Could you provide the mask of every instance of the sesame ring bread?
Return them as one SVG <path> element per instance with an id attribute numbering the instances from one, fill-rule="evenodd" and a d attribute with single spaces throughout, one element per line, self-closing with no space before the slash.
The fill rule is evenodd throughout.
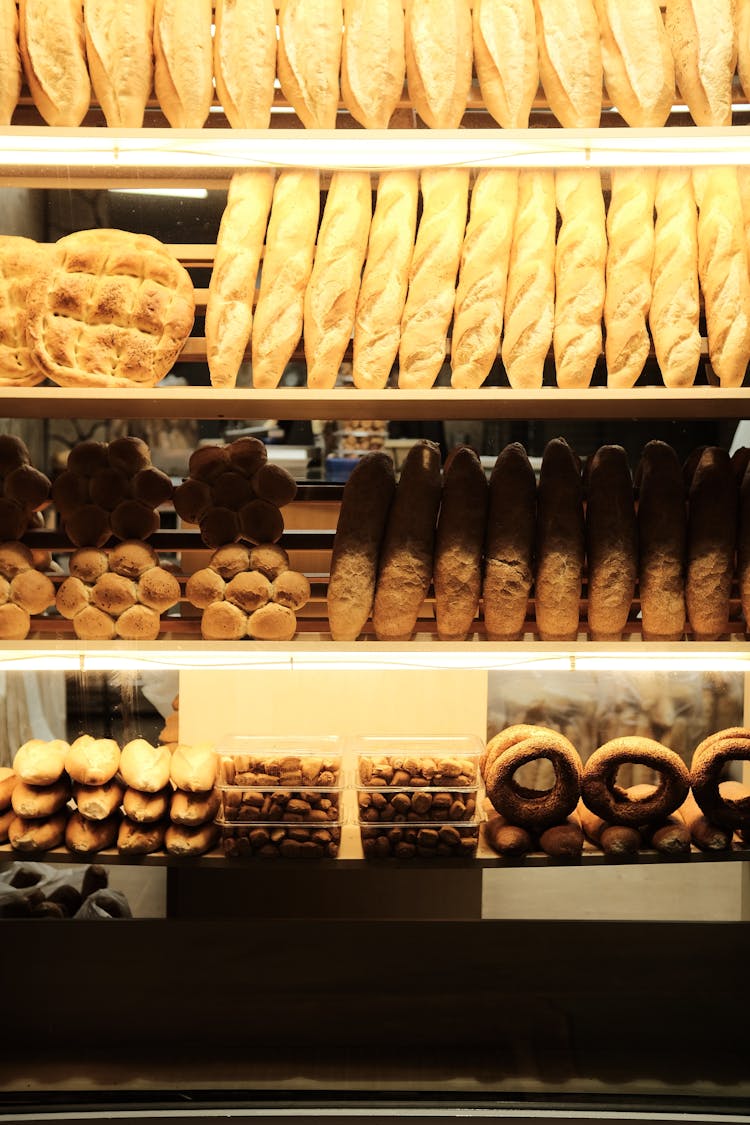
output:
<path id="1" fill-rule="evenodd" d="M 37 273 L 49 265 L 53 256 L 50 248 L 31 239 L 3 234 L 0 238 L 0 386 L 33 386 L 42 382 L 46 376 L 35 360 L 26 339 L 27 307 L 27 296 L 29 288 Z"/>
<path id="2" fill-rule="evenodd" d="M 74 233 L 59 239 L 52 263 L 38 272 L 28 291 L 27 337 L 33 357 L 45 375 L 60 386 L 115 388 L 154 386 L 168 373 L 190 333 L 195 313 L 195 299 L 191 278 L 166 247 L 153 237 L 116 230 L 98 229 Z"/>

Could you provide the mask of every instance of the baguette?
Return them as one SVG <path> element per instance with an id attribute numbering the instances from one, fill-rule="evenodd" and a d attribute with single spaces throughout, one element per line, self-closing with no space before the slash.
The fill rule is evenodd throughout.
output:
<path id="1" fill-rule="evenodd" d="M 171 126 L 177 128 L 200 129 L 207 120 L 213 98 L 213 54 L 211 33 L 212 19 L 212 0 L 155 0 L 154 25 L 154 89 L 160 106 Z"/>
<path id="2" fill-rule="evenodd" d="M 402 95 L 405 76 L 404 17 L 402 0 L 344 0 L 344 30 L 341 71 L 341 91 L 344 104 L 355 119 L 366 128 L 386 129 Z"/>
<path id="3" fill-rule="evenodd" d="M 445 640 L 463 640 L 470 630 L 477 613 L 481 593 L 483 549 L 486 531 L 488 498 L 487 480 L 479 458 L 470 447 L 460 446 L 451 452 L 444 466 L 443 487 L 435 543 L 434 584 L 438 636 Z"/>
<path id="4" fill-rule="evenodd" d="M 89 108 L 91 97 L 91 86 L 87 67 L 83 15 L 83 0 L 19 0 L 19 40 L 24 73 L 35 105 L 48 125 L 76 127 L 80 125 Z"/>
<path id="5" fill-rule="evenodd" d="M 534 5 L 532 0 L 508 0 L 500 4 L 495 0 L 473 0 L 473 46 L 475 67 L 486 109 L 503 128 L 519 129 L 528 127 L 531 108 L 539 86 L 539 72 Z"/>
<path id="6" fill-rule="evenodd" d="M 213 43 L 213 64 L 217 96 L 232 127 L 243 129 L 264 129 L 269 127 L 274 95 L 277 44 L 276 27 L 276 11 L 274 0 L 215 0 L 215 31 Z"/>
<path id="7" fill-rule="evenodd" d="M 556 293 L 555 298 L 554 349 L 557 385 L 566 388 L 583 388 L 589 386 L 596 362 L 602 352 L 602 319 L 605 297 L 605 272 L 607 253 L 606 220 L 600 173 L 593 170 L 559 170 L 555 177 L 556 204 L 562 221 L 557 240 L 555 260 Z"/>
<path id="8" fill-rule="evenodd" d="M 447 335 L 453 311 L 456 281 L 467 220 L 469 173 L 467 169 L 435 169 L 423 171 L 421 178 L 423 206 L 410 270 L 408 292 L 401 325 L 399 386 L 406 389 L 429 388 L 434 384 L 446 355 Z"/>
<path id="9" fill-rule="evenodd" d="M 118 851 L 127 854 L 148 854 L 156 851 L 163 847 L 166 827 L 164 821 L 160 822 L 145 824 L 136 823 L 124 818 L 120 825 L 117 838 Z"/>
<path id="10" fill-rule="evenodd" d="M 736 43 L 738 55 L 737 62 L 737 68 L 741 86 L 746 99 L 750 96 L 750 0 L 735 0 L 735 9 Z"/>
<path id="11" fill-rule="evenodd" d="M 343 358 L 352 333 L 372 214 L 371 186 L 369 172 L 334 172 L 331 180 L 319 233 L 314 263 L 304 299 L 304 342 L 308 387 L 315 389 L 329 389 L 335 385 Z"/>
<path id="12" fill-rule="evenodd" d="M 439 447 L 432 442 L 419 441 L 412 447 L 404 463 L 389 516 L 380 554 L 380 563 L 373 610 L 373 622 L 377 638 L 394 641 L 409 639 L 413 633 L 421 605 L 428 592 L 432 577 L 435 530 L 441 492 Z"/>
<path id="13" fill-rule="evenodd" d="M 165 850 L 170 854 L 181 856 L 195 856 L 204 854 L 214 847 L 218 838 L 219 826 L 213 823 L 206 823 L 199 826 L 186 826 L 171 824 L 166 828 L 164 843 Z"/>
<path id="14" fill-rule="evenodd" d="M 517 209 L 515 216 L 505 304 L 502 358 L 511 387 L 525 389 L 538 388 L 542 386 L 544 363 L 553 339 L 554 309 L 556 210 L 554 173 L 544 170 L 529 170 L 519 172 Z"/>
<path id="15" fill-rule="evenodd" d="M 220 224 L 216 253 L 207 300 L 205 326 L 207 354 L 212 386 L 233 387 L 251 335 L 255 288 L 274 186 L 273 172 L 261 170 L 234 173 L 230 186 L 226 207 Z"/>
<path id="16" fill-rule="evenodd" d="M 574 5 L 565 0 L 535 0 L 536 19 L 540 77 L 550 108 L 562 126 L 570 128 L 597 128 L 601 120 L 603 69 L 599 29 L 593 0 L 577 0 Z"/>
<path id="17" fill-rule="evenodd" d="M 364 456 L 349 478 L 344 488 L 332 554 L 327 598 L 329 622 L 333 639 L 351 641 L 358 637 L 372 610 L 375 592 L 379 555 L 396 486 L 393 463 L 390 457 L 379 451 Z"/>
<path id="18" fill-rule="evenodd" d="M 216 772 L 216 757 L 212 746 L 204 743 L 197 743 L 193 745 L 178 744 L 171 757 L 171 779 L 174 786 L 185 791 L 206 793 L 213 788 Z"/>
<path id="19" fill-rule="evenodd" d="M 339 75 L 341 59 L 343 26 L 343 10 L 341 0 L 279 0 L 279 35 L 277 75 L 283 92 L 306 128 L 335 129 L 339 98 Z"/>
<path id="20" fill-rule="evenodd" d="M 353 382 L 356 387 L 364 389 L 382 389 L 386 384 L 398 352 L 401 330 L 401 321 L 408 289 L 408 282 L 415 242 L 419 180 L 416 170 L 383 172 L 379 179 L 376 205 L 370 230 L 366 261 L 356 308 L 353 349 Z"/>
<path id="21" fill-rule="evenodd" d="M 498 457 L 490 477 L 483 591 L 484 619 L 488 640 L 515 640 L 521 637 L 528 607 L 528 601 L 533 579 L 533 562 L 536 515 L 536 479 L 525 450 L 520 444 L 514 443 L 505 447 Z"/>
<path id="22" fill-rule="evenodd" d="M 63 843 L 68 815 L 63 809 L 51 817 L 42 819 L 26 819 L 16 816 L 9 825 L 8 834 L 9 841 L 13 849 L 29 853 L 39 853 L 59 847 Z"/>
<path id="23" fill-rule="evenodd" d="M 651 303 L 649 313 L 649 323 L 657 359 L 665 387 L 686 387 L 694 383 L 701 352 L 701 340 L 699 328 L 700 302 L 698 276 L 698 227 L 697 212 L 690 171 L 685 169 L 663 169 L 658 172 L 655 198 L 656 214 Z"/>
<path id="24" fill-rule="evenodd" d="M 19 31 L 18 10 L 15 0 L 0 0 L 0 127 L 9 126 L 20 96 L 22 83 L 22 71 L 19 47 Z"/>
<path id="25" fill-rule="evenodd" d="M 580 603 L 585 546 L 584 518 L 581 476 L 576 456 L 561 437 L 548 442 L 543 455 L 538 491 L 536 534 L 536 573 L 535 580 L 536 618 L 541 640 L 574 640 L 579 629 Z"/>
<path id="26" fill-rule="evenodd" d="M 454 129 L 459 127 L 466 107 L 472 79 L 472 27 L 470 10 L 466 0 L 406 0 L 405 29 L 406 76 L 409 95 L 413 108 L 430 128 Z"/>
<path id="27" fill-rule="evenodd" d="M 727 629 L 737 533 L 738 490 L 727 450 L 711 446 L 703 452 L 691 483 L 688 498 L 688 515 L 686 601 L 689 621 L 696 639 L 717 640 Z"/>
<path id="28" fill-rule="evenodd" d="M 175 824 L 193 828 L 214 820 L 220 806 L 219 791 L 215 789 L 208 793 L 200 793 L 186 792 L 181 790 L 173 793 L 170 806 L 170 820 Z"/>
<path id="29" fill-rule="evenodd" d="M 318 170 L 285 170 L 279 175 L 274 188 L 258 297 L 252 329 L 252 362 L 253 386 L 272 389 L 277 386 L 302 336 L 304 298 L 313 265 L 320 207 L 320 179 Z"/>
<path id="30" fill-rule="evenodd" d="M 70 784 L 67 777 L 63 776 L 55 783 L 44 786 L 30 785 L 24 782 L 19 782 L 13 789 L 11 801 L 13 810 L 17 816 L 30 819 L 44 818 L 53 815 L 65 806 L 70 796 Z"/>
<path id="31" fill-rule="evenodd" d="M 606 294 L 604 308 L 606 335 L 605 351 L 608 386 L 619 388 L 633 387 L 641 374 L 650 350 L 650 343 L 646 323 L 651 301 L 651 278 L 654 254 L 654 210 L 657 172 L 653 169 L 615 168 L 611 175 L 611 199 L 607 218 L 608 248 L 606 268 Z"/>
<path id="32" fill-rule="evenodd" d="M 487 377 L 498 355 L 502 330 L 514 221 L 518 196 L 518 174 L 515 170 L 485 169 L 478 174 L 471 195 L 470 218 L 463 244 L 455 301 L 452 337 L 452 386 L 462 389 L 479 388 Z"/>
<path id="33" fill-rule="evenodd" d="M 120 806 L 124 795 L 124 785 L 116 778 L 101 786 L 88 786 L 73 784 L 73 795 L 79 813 L 87 819 L 94 820 L 104 820 L 113 814 Z"/>
<path id="34" fill-rule="evenodd" d="M 76 812 L 68 820 L 65 831 L 65 844 L 70 851 L 75 853 L 92 854 L 106 848 L 112 847 L 116 841 L 120 822 L 118 816 L 112 816 L 104 820 L 94 821 L 84 818 L 80 813 Z"/>
<path id="35" fill-rule="evenodd" d="M 171 785 L 156 792 L 147 793 L 131 788 L 126 789 L 123 799 L 123 809 L 125 816 L 135 823 L 140 824 L 151 824 L 162 820 L 169 811 L 172 794 Z"/>
<path id="36" fill-rule="evenodd" d="M 687 523 L 684 486 L 679 462 L 673 449 L 661 441 L 652 441 L 646 445 L 638 468 L 639 500 L 637 516 L 639 549 L 639 588 L 643 640 L 680 640 L 685 626 L 685 562 Z"/>
<path id="37" fill-rule="evenodd" d="M 675 93 L 675 70 L 669 38 L 666 32 L 658 0 L 594 0 L 600 30 L 605 85 L 610 98 L 628 125 L 635 127 L 660 127 L 665 124 L 673 105 Z"/>
<path id="38" fill-rule="evenodd" d="M 620 640 L 633 603 L 638 564 L 637 530 L 632 481 L 625 450 L 620 446 L 606 445 L 599 448 L 591 460 L 588 477 L 588 497 L 586 517 L 588 571 L 588 624 L 593 640 Z"/>
<path id="39" fill-rule="evenodd" d="M 84 0 L 84 21 L 88 67 L 94 91 L 109 127 L 138 128 L 143 125 L 146 106 L 153 84 L 153 34 L 154 0 L 102 0 Z"/>
<path id="40" fill-rule="evenodd" d="M 737 41 L 734 19 L 735 0 L 666 0 L 666 30 L 673 53 L 677 86 L 697 126 L 729 126 L 732 122 L 732 82 L 737 60 Z"/>

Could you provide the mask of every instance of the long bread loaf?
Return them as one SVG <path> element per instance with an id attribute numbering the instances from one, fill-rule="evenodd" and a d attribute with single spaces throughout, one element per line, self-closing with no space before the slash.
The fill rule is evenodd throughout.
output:
<path id="1" fill-rule="evenodd" d="M 607 218 L 608 243 L 604 314 L 606 333 L 605 353 L 608 385 L 617 388 L 632 388 L 641 374 L 650 350 L 650 341 L 646 325 L 651 299 L 651 279 L 654 251 L 654 209 L 656 186 L 656 171 L 652 169 L 617 168 L 612 171 L 610 203 Z"/>
<path id="2" fill-rule="evenodd" d="M 120 0 L 113 4 L 112 0 L 84 0 L 84 19 L 88 67 L 94 91 L 104 113 L 107 125 L 113 127 L 138 128 L 142 126 L 147 102 L 151 92 L 153 80 L 153 34 L 154 0 Z"/>
<path id="3" fill-rule="evenodd" d="M 579 627 L 580 603 L 585 547 L 584 519 L 581 476 L 576 456 L 561 437 L 547 443 L 543 457 L 537 499 L 535 600 L 537 623 L 541 640 L 575 640 Z"/>
<path id="4" fill-rule="evenodd" d="M 603 66 L 606 89 L 612 101 L 627 123 L 634 127 L 660 127 L 664 125 L 672 108 L 675 92 L 675 72 L 670 42 L 664 26 L 659 0 L 594 0 L 601 36 Z"/>
<path id="5" fill-rule="evenodd" d="M 488 640 L 515 640 L 521 636 L 528 609 L 528 601 L 533 580 L 533 566 L 536 517 L 536 479 L 523 445 L 514 443 L 505 447 L 498 457 L 490 478 L 483 589 L 484 619 Z"/>
<path id="6" fill-rule="evenodd" d="M 282 90 L 306 128 L 335 129 L 339 98 L 339 83 L 343 30 L 343 9 L 341 0 L 279 0 L 279 35 L 277 73 Z"/>
<path id="7" fill-rule="evenodd" d="M 556 203 L 562 220 L 557 240 L 555 263 L 555 321 L 553 338 L 557 385 L 568 388 L 583 388 L 590 384 L 596 362 L 602 352 L 602 320 L 605 297 L 605 271 L 607 252 L 606 221 L 600 174 L 597 169 L 585 170 L 559 170 L 555 177 Z"/>
<path id="8" fill-rule="evenodd" d="M 503 4 L 492 0 L 473 0 L 473 39 L 474 61 L 485 106 L 503 128 L 528 128 L 530 111 L 539 86 L 539 72 L 534 5 L 533 0 L 507 0 Z"/>
<path id="9" fill-rule="evenodd" d="M 476 453 L 468 447 L 460 446 L 452 451 L 444 466 L 442 495 L 435 542 L 434 583 L 438 637 L 448 640 L 463 640 L 471 629 L 479 604 L 482 582 L 482 564 L 487 518 L 488 488 L 484 470 Z"/>
<path id="10" fill-rule="evenodd" d="M 411 103 L 425 123 L 432 128 L 453 129 L 459 126 L 464 113 L 471 85 L 472 69 L 472 27 L 469 6 L 466 0 L 406 0 L 405 27 L 405 51 L 407 84 Z"/>
<path id="11" fill-rule="evenodd" d="M 729 616 L 729 608 L 737 530 L 738 490 L 727 450 L 710 446 L 702 454 L 689 489 L 688 504 L 686 599 L 688 616 L 694 635 L 700 639 L 716 639 L 725 632 Z"/>
<path id="12" fill-rule="evenodd" d="M 746 98 L 750 96 L 750 0 L 735 0 L 735 13 L 736 43 L 738 55 L 737 60 L 737 68 L 742 88 Z"/>
<path id="13" fill-rule="evenodd" d="M 738 518 L 737 569 L 740 598 L 746 633 L 750 632 L 750 473 L 746 467 L 740 483 L 740 498 Z"/>
<path id="14" fill-rule="evenodd" d="M 593 0 L 577 0 L 574 5 L 567 0 L 535 0 L 540 78 L 551 109 L 562 126 L 570 128 L 597 128 L 601 115 L 603 70 L 599 29 Z"/>
<path id="15" fill-rule="evenodd" d="M 19 40 L 24 72 L 34 103 L 48 125 L 79 127 L 90 105 L 91 89 L 86 59 L 83 20 L 83 0 L 19 0 Z"/>
<path id="16" fill-rule="evenodd" d="M 668 387 L 683 387 L 693 385 L 701 353 L 701 340 L 699 328 L 700 302 L 698 276 L 698 218 L 690 171 L 686 169 L 663 169 L 658 172 L 655 201 L 656 213 L 654 253 L 652 275 L 652 296 L 649 314 L 649 323 L 657 358 L 664 383 Z"/>
<path id="17" fill-rule="evenodd" d="M 610 640 L 621 639 L 633 602 L 638 565 L 637 529 L 632 480 L 625 450 L 620 446 L 606 445 L 600 447 L 594 455 L 589 466 L 586 517 L 588 574 L 588 624 L 593 640 Z"/>
<path id="18" fill-rule="evenodd" d="M 212 0 L 156 0 L 154 19 L 154 89 L 161 108 L 171 125 L 176 128 L 201 128 L 207 120 L 213 97 L 213 54 L 211 33 L 212 19 Z"/>
<path id="19" fill-rule="evenodd" d="M 0 126 L 10 126 L 12 116 L 17 104 L 21 92 L 22 78 L 22 70 L 18 39 L 19 35 L 18 9 L 15 0 L 0 0 Z"/>
<path id="20" fill-rule="evenodd" d="M 277 51 L 275 0 L 216 0 L 214 45 L 214 71 L 217 95 L 231 126 L 246 129 L 268 128 L 273 101 Z"/>
<path id="21" fill-rule="evenodd" d="M 735 0 L 667 0 L 665 25 L 673 53 L 677 86 L 690 111 L 696 126 L 729 126 L 732 121 L 732 82 L 737 60 L 737 44 L 735 24 Z"/>
<path id="22" fill-rule="evenodd" d="M 643 636 L 645 640 L 679 640 L 684 633 L 686 612 L 685 603 L 685 563 L 687 524 L 685 489 L 680 464 L 672 447 L 660 441 L 651 441 L 645 446 L 637 472 L 639 499 L 637 514 L 639 551 L 639 587 Z"/>
<path id="23" fill-rule="evenodd" d="M 344 105 L 358 122 L 367 128 L 386 129 L 402 95 L 405 75 L 404 16 L 402 0 L 344 0 L 344 32 L 341 67 L 341 89 Z"/>

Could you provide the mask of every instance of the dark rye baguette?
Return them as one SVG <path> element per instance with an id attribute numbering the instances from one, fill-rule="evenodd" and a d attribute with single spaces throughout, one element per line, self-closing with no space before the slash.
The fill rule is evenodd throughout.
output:
<path id="1" fill-rule="evenodd" d="M 660 441 L 651 441 L 644 449 L 637 473 L 639 486 L 638 525 L 639 557 L 639 590 L 644 640 L 680 640 L 685 630 L 685 561 L 687 526 L 685 491 L 680 464 L 672 447 Z"/>
<path id="2" fill-rule="evenodd" d="M 444 466 L 442 495 L 436 535 L 434 573 L 437 629 L 439 637 L 446 640 L 463 640 L 471 628 L 478 609 L 482 584 L 482 564 L 487 516 L 488 490 L 487 480 L 478 455 L 470 447 L 460 446 L 451 452 Z"/>
<path id="3" fill-rule="evenodd" d="M 746 632 L 750 632 L 750 473 L 746 468 L 741 478 L 737 543 L 737 563 L 739 592 Z"/>
<path id="4" fill-rule="evenodd" d="M 548 443 L 544 451 L 537 497 L 535 594 L 537 623 L 541 640 L 574 640 L 578 632 L 585 547 L 585 536 L 581 474 L 577 458 L 564 439 L 555 438 Z"/>
<path id="5" fill-rule="evenodd" d="M 730 459 L 726 450 L 710 446 L 702 454 L 691 483 L 688 500 L 686 598 L 688 617 L 695 637 L 699 639 L 718 639 L 727 629 L 737 530 L 738 493 Z"/>
<path id="6" fill-rule="evenodd" d="M 586 529 L 588 564 L 588 621 L 592 640 L 618 640 L 623 633 L 633 602 L 638 565 L 637 530 L 632 480 L 625 450 L 621 446 L 607 445 L 599 448 L 590 461 L 588 475 L 588 499 L 586 515 Z"/>
<path id="7" fill-rule="evenodd" d="M 498 456 L 490 478 L 483 591 L 484 620 L 488 639 L 501 641 L 521 638 L 533 579 L 534 542 L 536 522 L 536 480 L 525 449 L 517 442 L 505 447 Z"/>

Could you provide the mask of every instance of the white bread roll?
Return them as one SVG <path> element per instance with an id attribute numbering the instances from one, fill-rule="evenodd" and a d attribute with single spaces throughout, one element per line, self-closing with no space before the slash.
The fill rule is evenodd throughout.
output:
<path id="1" fill-rule="evenodd" d="M 197 743 L 193 745 L 178 744 L 171 756 L 171 780 L 177 789 L 193 792 L 205 793 L 212 789 L 215 781 L 217 759 L 213 746 L 203 743 Z"/>
<path id="2" fill-rule="evenodd" d="M 279 35 L 277 73 L 281 88 L 285 96 L 307 128 L 335 129 L 339 98 L 339 75 L 341 59 L 343 27 L 343 10 L 341 0 L 279 0 Z"/>
<path id="3" fill-rule="evenodd" d="M 524 128 L 528 126 L 530 111 L 539 86 L 539 70 L 534 5 L 533 0 L 473 0 L 473 41 L 474 61 L 482 95 L 487 109 L 503 128 Z"/>
<path id="4" fill-rule="evenodd" d="M 128 742 L 122 750 L 120 762 L 120 773 L 127 786 L 145 793 L 154 793 L 165 788 L 170 778 L 170 750 L 165 746 L 153 746 L 141 737 Z"/>
<path id="5" fill-rule="evenodd" d="M 48 125 L 76 127 L 80 125 L 90 105 L 91 89 L 86 60 L 83 20 L 83 0 L 20 0 L 19 11 L 21 56 L 26 79 L 36 107 Z"/>
<path id="6" fill-rule="evenodd" d="M 213 98 L 213 51 L 211 34 L 212 18 L 212 0 L 155 0 L 154 29 L 154 88 L 160 106 L 172 128 L 201 129 L 208 117 Z"/>
<path id="7" fill-rule="evenodd" d="M 518 174 L 515 170 L 484 169 L 478 174 L 471 193 L 470 217 L 463 244 L 455 301 L 452 337 L 452 386 L 462 389 L 478 388 L 485 381 L 498 354 L 502 330 L 509 265 L 518 192 Z"/>
<path id="8" fill-rule="evenodd" d="M 697 126 L 729 126 L 732 120 L 732 82 L 737 60 L 737 41 L 735 25 L 735 0 L 666 0 L 666 29 L 671 45 L 674 61 L 677 86 Z"/>
<path id="9" fill-rule="evenodd" d="M 735 27 L 736 25 L 737 67 L 741 85 L 746 98 L 750 97 L 750 0 L 736 0 Z"/>
<path id="10" fill-rule="evenodd" d="M 664 125 L 672 108 L 675 92 L 675 74 L 671 48 L 662 17 L 659 0 L 594 0 L 600 31 L 605 85 L 610 98 L 626 122 L 632 127 L 660 127 Z"/>
<path id="11" fill-rule="evenodd" d="M 33 785 L 51 785 L 58 781 L 64 772 L 66 756 L 70 748 L 67 742 L 60 740 L 47 741 L 36 739 L 31 739 L 23 744 L 17 751 L 13 760 L 13 767 L 20 781 Z"/>
<path id="12" fill-rule="evenodd" d="M 116 741 L 109 739 L 96 739 L 89 735 L 81 735 L 72 743 L 65 759 L 65 768 L 73 781 L 88 786 L 102 786 L 111 780 L 118 771 L 120 759 L 120 749 Z"/>
<path id="13" fill-rule="evenodd" d="M 736 387 L 742 385 L 750 355 L 750 280 L 748 276 L 748 254 L 745 238 L 743 215 L 737 173 L 734 168 L 716 168 L 693 172 L 693 183 L 699 210 L 698 225 L 698 264 L 700 284 L 704 300 L 707 330 L 709 359 L 722 387 Z"/>
<path id="14" fill-rule="evenodd" d="M 401 97 L 405 80 L 404 17 L 402 0 L 344 0 L 344 31 L 341 72 L 341 91 L 344 104 L 355 119 L 366 128 L 386 129 Z"/>
<path id="15" fill-rule="evenodd" d="M 432 387 L 444 361 L 447 345 L 447 334 L 453 310 L 456 281 L 467 220 L 469 169 L 432 169 L 422 172 L 421 185 L 423 205 L 409 277 L 409 286 L 401 326 L 399 386 L 407 389 Z"/>
<path id="16" fill-rule="evenodd" d="M 274 173 L 266 170 L 252 170 L 235 173 L 230 184 L 226 208 L 221 220 L 206 309 L 205 327 L 207 355 L 211 381 L 214 386 L 230 387 L 234 385 L 251 335 L 253 314 L 253 300 L 273 192 Z"/>
<path id="17" fill-rule="evenodd" d="M 601 117 L 603 71 L 599 28 L 593 0 L 577 0 L 573 5 L 567 0 L 535 0 L 535 4 L 540 77 L 550 108 L 562 126 L 572 128 L 597 128 Z"/>
<path id="18" fill-rule="evenodd" d="M 631 388 L 640 376 L 649 353 L 650 343 L 646 323 L 651 301 L 651 279 L 654 251 L 654 211 L 656 184 L 656 169 L 615 168 L 611 176 L 611 198 L 607 219 L 608 247 L 606 273 L 606 294 L 604 310 L 606 333 L 605 349 L 608 386 L 620 388 Z"/>
<path id="19" fill-rule="evenodd" d="M 285 368 L 302 336 L 304 299 L 313 264 L 320 209 L 320 184 L 318 170 L 290 170 L 281 172 L 275 184 L 261 275 L 260 288 L 252 330 L 252 370 L 254 387 L 272 388 L 278 385 Z"/>
<path id="20" fill-rule="evenodd" d="M 153 78 L 153 34 L 154 0 L 84 0 L 84 20 L 88 65 L 94 92 L 104 113 L 107 125 L 111 127 L 138 128 L 142 126 L 147 102 L 151 93 Z"/>
<path id="21" fill-rule="evenodd" d="M 22 71 L 18 39 L 19 31 L 18 10 L 15 0 L 0 0 L 0 126 L 9 126 L 20 95 L 22 82 Z"/>
<path id="22" fill-rule="evenodd" d="M 602 350 L 602 320 L 605 296 L 605 271 L 607 252 L 606 219 L 599 169 L 558 170 L 555 178 L 557 207 L 562 221 L 557 241 L 555 264 L 556 285 L 554 334 L 553 338 L 557 386 L 567 388 L 589 387 L 596 362 Z"/>
<path id="23" fill-rule="evenodd" d="M 554 172 L 545 170 L 523 170 L 518 175 L 518 202 L 515 217 L 505 305 L 502 358 L 511 386 L 526 389 L 538 388 L 542 386 L 544 362 L 552 342 L 554 322 L 554 309 L 556 208 Z"/>
<path id="24" fill-rule="evenodd" d="M 665 386 L 676 388 L 689 386 L 694 383 L 701 352 L 701 338 L 699 328 L 700 302 L 698 276 L 698 218 L 690 170 L 677 169 L 660 169 L 657 177 L 655 238 L 652 274 L 652 296 L 649 317 L 649 323 L 657 359 Z"/>
<path id="25" fill-rule="evenodd" d="M 354 325 L 355 313 L 372 214 L 371 182 L 369 172 L 336 172 L 332 176 L 319 233 L 314 263 L 304 302 L 304 341 L 308 387 L 325 390 L 334 386 Z"/>
<path id="26" fill-rule="evenodd" d="M 459 126 L 466 107 L 472 79 L 472 29 L 470 9 L 467 0 L 406 0 L 405 33 L 406 72 L 408 91 L 412 105 L 424 122 L 432 128 L 452 129 Z"/>
<path id="27" fill-rule="evenodd" d="M 356 309 L 353 350 L 353 380 L 356 387 L 364 389 L 380 389 L 385 386 L 398 351 L 401 332 L 401 320 L 407 295 L 409 274 L 415 243 L 419 181 L 418 172 L 410 170 L 383 172 L 379 178 L 376 205 L 371 225 L 365 265 Z"/>
<path id="28" fill-rule="evenodd" d="M 274 94 L 277 43 L 276 28 L 276 10 L 273 0 L 215 0 L 215 31 L 213 44 L 215 84 L 218 98 L 232 127 L 246 129 L 263 129 L 269 126 Z"/>

